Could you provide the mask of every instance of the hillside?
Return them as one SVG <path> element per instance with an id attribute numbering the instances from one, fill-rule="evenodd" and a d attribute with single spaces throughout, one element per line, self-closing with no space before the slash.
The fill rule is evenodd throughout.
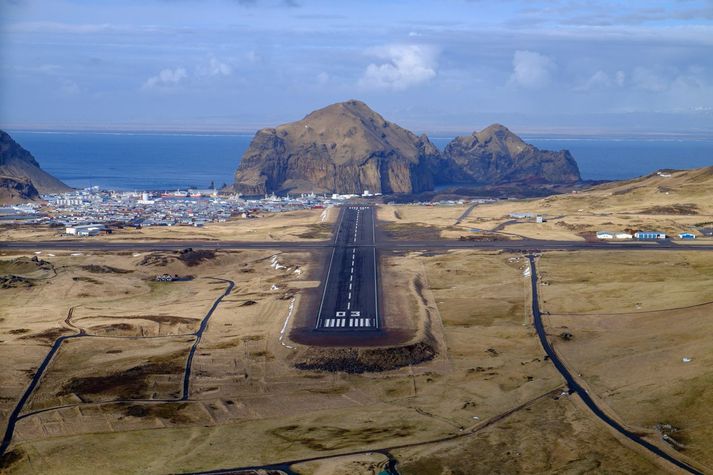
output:
<path id="1" fill-rule="evenodd" d="M 385 119 L 362 102 L 352 100 L 320 109 L 295 122 L 258 131 L 244 155 L 236 173 L 234 190 L 251 195 L 273 192 L 311 192 L 360 193 L 365 190 L 373 192 L 415 194 L 432 190 L 435 185 L 469 184 L 497 186 L 525 182 L 530 185 L 571 184 L 580 181 L 578 166 L 568 151 L 542 151 L 526 143 L 503 126 L 494 125 L 466 137 L 456 137 L 441 154 L 425 135 L 419 136 Z"/>
<path id="2" fill-rule="evenodd" d="M 434 170 L 440 170 L 441 155 L 425 135 L 420 137 L 386 120 L 362 102 L 354 100 L 331 105 L 311 113 L 301 120 L 283 125 L 258 131 L 249 148 L 245 153 L 235 176 L 235 190 L 247 194 L 260 194 L 270 192 L 297 192 L 306 191 L 348 193 L 360 193 L 365 190 L 384 193 L 416 193 L 432 189 L 434 182 Z"/>
<path id="3" fill-rule="evenodd" d="M 39 164 L 35 159 L 32 154 L 16 142 L 5 131 L 0 131 L 0 176 L 5 178 L 0 185 L 3 190 L 1 196 L 19 194 L 17 200 L 30 200 L 36 198 L 36 192 L 43 193 L 56 193 L 70 191 L 69 187 L 56 178 L 41 169 Z M 26 182 L 30 182 L 31 188 L 26 186 Z M 35 195 L 31 192 L 35 188 Z"/>
<path id="4" fill-rule="evenodd" d="M 541 200 L 542 204 L 561 211 L 570 211 L 586 208 L 600 212 L 663 215 L 706 215 L 713 214 L 713 166 L 708 167 L 677 171 L 671 170 L 664 170 L 631 180 L 613 182 L 597 186 L 580 193 L 560 196 L 554 196 Z"/>
<path id="5" fill-rule="evenodd" d="M 474 132 L 468 136 L 457 137 L 444 149 L 444 156 L 455 163 L 464 173 L 463 181 L 481 184 L 504 184 L 522 182 L 533 184 L 561 184 L 574 183 L 581 180 L 578 167 L 569 151 L 544 151 L 524 142 L 521 138 L 500 124 L 494 124 L 478 132 Z"/>

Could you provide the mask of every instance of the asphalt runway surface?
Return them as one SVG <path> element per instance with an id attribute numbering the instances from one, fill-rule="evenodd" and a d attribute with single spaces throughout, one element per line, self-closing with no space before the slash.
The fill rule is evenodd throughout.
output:
<path id="1" fill-rule="evenodd" d="M 315 330 L 330 331 L 378 330 L 380 324 L 378 308 L 378 270 L 375 243 L 375 220 L 373 207 L 363 206 L 348 206 L 341 209 L 335 236 L 334 243 L 322 289 L 322 295 L 315 325 Z"/>

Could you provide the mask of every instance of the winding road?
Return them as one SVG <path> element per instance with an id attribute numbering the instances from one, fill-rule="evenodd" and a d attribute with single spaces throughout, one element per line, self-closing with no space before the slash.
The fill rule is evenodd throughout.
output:
<path id="1" fill-rule="evenodd" d="M 31 414 L 36 414 L 66 407 L 73 407 L 81 404 L 46 408 L 23 415 L 22 412 L 52 360 L 65 340 L 83 338 L 94 338 L 100 336 L 88 334 L 84 329 L 71 323 L 71 318 L 74 308 L 71 308 L 65 321 L 69 327 L 78 330 L 78 334 L 62 336 L 56 339 L 51 348 L 32 377 L 30 383 L 10 414 L 0 448 L 0 458 L 5 454 L 11 443 L 17 421 Z M 193 358 L 198 345 L 212 315 L 224 298 L 233 290 L 235 283 L 231 280 L 211 277 L 210 279 L 227 283 L 227 288 L 214 302 L 200 322 L 199 328 L 194 333 L 179 335 L 166 335 L 165 338 L 173 338 L 177 336 L 194 336 L 195 340 L 191 347 L 184 367 L 182 396 L 178 399 L 172 400 L 148 400 L 134 399 L 126 401 L 120 400 L 110 401 L 106 403 L 136 402 L 175 402 L 188 400 L 189 396 L 190 378 Z M 134 339 L 140 339 L 148 337 L 130 337 Z"/>
<path id="2" fill-rule="evenodd" d="M 577 394 L 581 400 L 592 412 L 598 418 L 610 427 L 631 441 L 639 445 L 658 457 L 689 473 L 703 475 L 703 473 L 690 465 L 676 458 L 672 455 L 627 429 L 611 417 L 594 401 L 585 388 L 578 383 L 570 371 L 558 356 L 548 339 L 544 326 L 540 309 L 537 283 L 538 281 L 535 256 L 529 255 L 532 302 L 532 310 L 535 328 L 541 344 L 547 355 L 558 371 L 565 380 L 569 388 L 569 392 Z"/>
<path id="3" fill-rule="evenodd" d="M 666 252 L 682 251 L 713 252 L 713 245 L 679 245 L 669 241 L 661 243 L 641 242 L 619 243 L 523 239 L 506 241 L 408 240 L 377 240 L 374 230 L 375 216 L 372 207 L 356 206 L 342 209 L 334 240 L 305 242 L 260 242 L 195 240 L 155 242 L 109 242 L 94 239 L 28 242 L 0 242 L 0 250 L 42 251 L 46 250 L 91 251 L 173 251 L 187 248 L 221 250 L 257 249 L 300 250 L 332 249 L 330 263 L 321 287 L 322 300 L 315 319 L 315 331 L 335 331 L 335 318 L 341 318 L 341 312 L 350 311 L 350 319 L 353 306 L 367 304 L 369 325 L 363 324 L 362 329 L 374 329 L 379 327 L 377 277 L 378 269 L 376 260 L 377 250 L 438 250 L 461 249 L 495 249 L 528 254 L 531 269 L 532 307 L 535 329 L 544 350 L 569 387 L 570 392 L 576 393 L 596 417 L 628 439 L 660 458 L 689 473 L 698 474 L 703 473 L 625 428 L 598 406 L 558 357 L 546 335 L 539 306 L 536 263 L 533 254 L 545 250 L 644 251 Z M 71 313 L 66 323 L 79 333 L 57 338 L 32 378 L 30 383 L 10 415 L 0 449 L 0 457 L 6 452 L 12 440 L 16 422 L 24 417 L 56 408 L 50 408 L 23 414 L 22 412 L 52 360 L 65 340 L 84 337 L 102 337 L 98 335 L 90 335 L 70 322 Z M 472 434 L 475 430 L 421 443 L 319 457 L 264 466 L 219 470 L 205 473 L 229 473 L 240 470 L 261 469 L 275 469 L 290 472 L 289 466 L 300 462 L 313 461 L 341 456 L 380 452 L 388 457 L 392 473 L 396 473 L 396 462 L 388 451 L 395 449 L 441 442 Z M 182 394 L 179 399 L 164 402 L 187 401 L 190 395 L 190 377 L 194 355 L 212 315 L 220 303 L 234 288 L 234 281 L 213 278 L 229 285 L 215 301 L 201 321 L 198 330 L 190 334 L 196 338 L 189 351 L 184 370 Z M 355 287 L 355 283 L 365 276 L 372 284 Z M 132 402 L 162 402 L 157 400 L 132 400 Z M 344 215 L 349 216 L 343 229 Z M 363 294 L 357 297 L 358 287 Z"/>

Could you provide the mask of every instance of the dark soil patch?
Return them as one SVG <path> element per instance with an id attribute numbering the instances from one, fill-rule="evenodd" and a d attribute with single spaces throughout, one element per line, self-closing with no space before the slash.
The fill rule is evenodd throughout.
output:
<path id="1" fill-rule="evenodd" d="M 2 275 L 0 278 L 0 289 L 25 288 L 33 287 L 34 285 L 33 280 L 15 275 Z"/>
<path id="2" fill-rule="evenodd" d="M 92 317 L 93 318 L 103 318 L 127 320 L 146 320 L 158 323 L 173 324 L 191 324 L 198 323 L 198 320 L 186 317 L 167 315 L 139 315 L 117 316 L 111 316 L 106 315 L 102 316 Z"/>
<path id="3" fill-rule="evenodd" d="M 167 256 L 163 254 L 156 253 L 145 255 L 139 263 L 140 266 L 165 266 L 169 264 L 173 260 L 171 256 Z"/>
<path id="4" fill-rule="evenodd" d="M 84 276 L 77 276 L 72 278 L 73 281 L 78 282 L 84 282 L 93 284 L 98 285 L 103 285 L 103 282 L 93 278 Z"/>
<path id="5" fill-rule="evenodd" d="M 362 446 L 371 444 L 381 441 L 392 441 L 398 438 L 411 436 L 417 429 L 408 423 L 398 426 L 381 426 L 375 424 L 360 428 L 349 429 L 335 426 L 321 426 L 291 425 L 279 427 L 269 431 L 272 435 L 291 444 L 300 444 L 312 450 L 323 451 L 341 449 L 355 445 Z"/>
<path id="6" fill-rule="evenodd" d="M 23 336 L 21 339 L 35 339 L 44 341 L 48 343 L 52 343 L 58 338 L 65 335 L 72 333 L 69 329 L 58 327 L 56 328 L 51 328 L 35 334 Z"/>
<path id="7" fill-rule="evenodd" d="M 18 462 L 24 458 L 24 452 L 20 449 L 14 449 L 9 451 L 8 451 L 0 457 L 0 471 L 4 472 L 4 471 L 9 469 Z"/>
<path id="8" fill-rule="evenodd" d="M 89 265 L 80 266 L 81 269 L 91 273 L 104 274 L 108 274 L 112 273 L 119 274 L 125 274 L 134 272 L 131 270 L 122 269 L 104 265 L 99 265 L 91 264 Z"/>
<path id="9" fill-rule="evenodd" d="M 506 241 L 511 239 L 509 237 L 501 234 L 489 233 L 485 233 L 483 234 L 476 234 L 464 236 L 462 235 L 457 238 L 461 241 L 470 241 L 487 242 Z"/>
<path id="10" fill-rule="evenodd" d="M 686 203 L 684 204 L 675 204 L 663 206 L 656 206 L 645 209 L 640 212 L 641 214 L 664 215 L 698 215 L 698 205 L 690 203 Z"/>
<path id="11" fill-rule="evenodd" d="M 194 250 L 190 248 L 178 251 L 178 259 L 186 265 L 190 267 L 198 265 L 205 261 L 213 259 L 216 257 L 215 251 L 209 250 Z"/>
<path id="12" fill-rule="evenodd" d="M 130 331 L 136 328 L 132 325 L 127 323 L 117 323 L 115 324 L 108 324 L 98 325 L 91 328 L 92 332 L 97 332 L 97 331 L 110 333 L 118 331 Z"/>
<path id="13" fill-rule="evenodd" d="M 106 351 L 107 354 L 118 354 L 123 352 L 123 350 L 117 349 L 114 349 Z"/>
<path id="14" fill-rule="evenodd" d="M 142 418 L 152 417 L 170 421 L 176 424 L 183 424 L 193 422 L 193 418 L 181 411 L 189 405 L 186 403 L 162 403 L 160 404 L 138 404 L 122 405 L 123 413 L 127 416 Z"/>
<path id="15" fill-rule="evenodd" d="M 257 302 L 253 300 L 247 300 L 240 305 L 241 307 L 246 306 L 251 306 L 257 304 Z"/>
<path id="16" fill-rule="evenodd" d="M 9 331 L 8 333 L 14 335 L 16 335 L 28 333 L 30 332 L 30 330 L 25 328 L 21 328 L 17 329 L 14 329 Z"/>
<path id="17" fill-rule="evenodd" d="M 185 249 L 168 254 L 160 253 L 154 253 L 144 256 L 138 265 L 145 266 L 165 266 L 172 262 L 177 260 L 190 267 L 198 265 L 205 261 L 213 259 L 216 257 L 216 252 L 212 250 L 194 250 L 190 247 Z"/>
<path id="18" fill-rule="evenodd" d="M 332 230 L 332 225 L 328 223 L 311 224 L 307 230 L 297 235 L 297 237 L 304 239 L 327 239 L 331 236 Z"/>
<path id="19" fill-rule="evenodd" d="M 397 240 L 432 241 L 441 239 L 440 233 L 441 229 L 436 226 L 412 223 L 398 223 L 392 222 L 390 223 L 384 223 L 380 225 L 380 229 L 388 239 Z"/>
<path id="20" fill-rule="evenodd" d="M 295 367 L 304 370 L 311 370 L 353 373 L 378 372 L 393 370 L 412 364 L 417 364 L 432 360 L 437 353 L 433 346 L 425 342 L 419 342 L 414 344 L 398 347 L 382 348 L 308 348 L 298 358 Z"/>
<path id="21" fill-rule="evenodd" d="M 58 392 L 58 396 L 63 396 L 71 394 L 76 394 L 81 396 L 111 393 L 121 399 L 135 399 L 145 397 L 149 382 L 148 378 L 152 375 L 179 374 L 183 371 L 182 359 L 185 355 L 185 351 L 172 354 L 150 358 L 145 364 L 133 367 L 126 370 L 106 375 L 73 378 L 63 385 L 62 389 Z"/>

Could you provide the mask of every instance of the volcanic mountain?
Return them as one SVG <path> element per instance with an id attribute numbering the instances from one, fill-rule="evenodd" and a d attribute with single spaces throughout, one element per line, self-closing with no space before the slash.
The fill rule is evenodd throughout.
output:
<path id="1" fill-rule="evenodd" d="M 43 170 L 30 152 L 25 149 L 16 142 L 5 131 L 0 131 L 0 201 L 9 202 L 14 202 L 32 200 L 38 198 L 38 193 L 56 193 L 68 191 L 72 189 Z"/>
<path id="2" fill-rule="evenodd" d="M 342 103 L 337 103 L 311 113 L 301 120 L 283 125 L 258 131 L 244 155 L 235 176 L 235 191 L 252 195 L 273 192 L 301 192 L 305 191 L 347 193 L 361 193 L 366 190 L 383 193 L 415 193 L 430 190 L 444 167 L 440 153 L 425 135 L 419 136 L 385 119 L 362 102 L 352 100 Z"/>
<path id="3" fill-rule="evenodd" d="M 557 152 L 540 150 L 524 141 L 501 124 L 493 124 L 479 132 L 474 132 L 468 136 L 457 137 L 445 147 L 444 156 L 462 170 L 466 182 L 494 185 L 521 182 L 536 184 L 566 184 L 578 182 L 581 178 L 577 164 L 568 150 L 562 150 Z"/>
<path id="4" fill-rule="evenodd" d="M 496 185 L 515 183 L 538 185 L 577 183 L 580 179 L 578 166 L 568 151 L 543 151 L 526 143 L 506 128 L 496 124 L 469 136 L 455 138 L 441 154 L 425 135 L 419 136 L 385 119 L 362 102 L 351 100 L 343 103 L 337 103 L 311 113 L 301 120 L 272 128 L 261 129 L 255 135 L 236 172 L 234 190 L 244 194 L 255 195 L 273 192 L 301 192 L 358 193 L 368 190 L 372 192 L 413 194 L 432 190 L 435 185 L 461 184 Z"/>

